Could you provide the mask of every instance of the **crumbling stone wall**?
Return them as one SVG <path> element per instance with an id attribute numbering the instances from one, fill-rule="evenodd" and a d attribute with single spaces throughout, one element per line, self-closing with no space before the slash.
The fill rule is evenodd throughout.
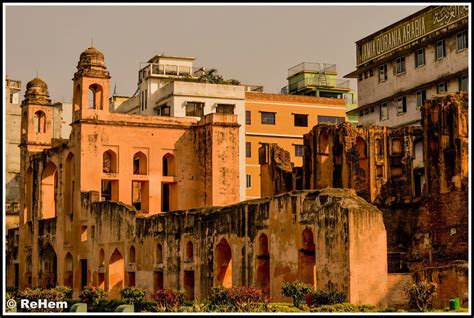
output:
<path id="1" fill-rule="evenodd" d="M 125 260 L 129 259 L 132 244 L 136 254 L 134 264 L 127 263 L 124 287 L 128 284 L 126 276 L 133 272 L 136 284 L 144 287 L 151 292 L 157 287 L 154 283 L 156 273 L 162 272 L 165 288 L 186 289 L 186 272 L 193 272 L 194 279 L 192 295 L 200 300 L 206 298 L 212 286 L 218 285 L 219 266 L 217 253 L 218 245 L 225 240 L 231 248 L 231 274 L 230 281 L 233 286 L 268 284 L 268 292 L 274 301 L 285 300 L 281 294 L 281 285 L 287 281 L 299 280 L 306 281 L 316 278 L 312 283 L 319 289 L 335 289 L 347 292 L 349 302 L 357 303 L 385 304 L 387 268 L 386 257 L 386 236 L 381 212 L 357 196 L 352 190 L 327 189 L 318 191 L 303 191 L 287 193 L 271 198 L 249 201 L 230 206 L 216 207 L 164 213 L 146 217 L 136 215 L 130 207 L 114 202 L 91 202 L 87 204 L 88 228 L 95 227 L 95 238 L 88 241 L 88 264 L 92 273 L 92 284 L 97 284 L 99 272 L 107 273 L 108 261 L 116 248 Z M 304 251 L 304 231 L 313 233 L 312 243 L 315 247 L 314 264 L 308 271 L 300 257 Z M 262 234 L 268 238 L 269 274 L 265 283 L 259 273 L 259 259 Z M 194 246 L 191 259 L 186 255 L 188 242 Z M 162 246 L 162 261 L 157 260 L 157 243 Z M 99 264 L 101 248 L 105 253 L 105 264 Z"/>
<path id="2" fill-rule="evenodd" d="M 261 196 L 266 197 L 288 192 L 296 189 L 296 174 L 294 174 L 294 165 L 291 161 L 289 152 L 280 147 L 276 144 L 264 144 L 259 150 L 259 163 L 261 167 L 261 178 L 266 181 L 261 183 Z"/>

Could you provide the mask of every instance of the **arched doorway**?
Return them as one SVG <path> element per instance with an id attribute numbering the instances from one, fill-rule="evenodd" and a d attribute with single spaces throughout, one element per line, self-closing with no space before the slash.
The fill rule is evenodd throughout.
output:
<path id="1" fill-rule="evenodd" d="M 40 251 L 40 271 L 39 275 L 41 288 L 46 289 L 54 288 L 57 284 L 57 259 L 56 254 L 53 248 L 49 243 Z"/>
<path id="2" fill-rule="evenodd" d="M 316 261 L 315 252 L 315 246 L 314 242 L 313 233 L 310 228 L 306 228 L 302 234 L 302 246 L 299 251 L 298 264 L 298 271 L 300 276 L 300 280 L 305 283 L 309 284 L 316 287 L 316 276 L 315 259 Z"/>
<path id="3" fill-rule="evenodd" d="M 216 264 L 215 269 L 215 285 L 219 286 L 223 286 L 228 288 L 232 287 L 232 254 L 231 249 L 226 239 L 222 238 L 219 243 L 216 247 L 215 264 Z"/>
<path id="4" fill-rule="evenodd" d="M 73 286 L 73 260 L 72 255 L 68 252 L 66 255 L 64 265 L 64 285 L 72 288 Z"/>
<path id="5" fill-rule="evenodd" d="M 58 175 L 56 166 L 53 162 L 49 162 L 44 169 L 42 174 L 41 191 L 41 204 L 42 208 L 41 219 L 45 219 L 52 218 L 56 217 L 57 195 L 58 179 Z"/>
<path id="6" fill-rule="evenodd" d="M 121 253 L 116 248 L 110 258 L 108 268 L 108 292 L 109 298 L 119 298 L 120 294 L 120 290 L 124 287 L 124 278 L 125 268 L 124 259 Z"/>
<path id="7" fill-rule="evenodd" d="M 261 234 L 259 237 L 258 244 L 257 267 L 257 277 L 256 286 L 262 290 L 266 295 L 270 295 L 270 256 L 268 246 L 268 238 L 266 234 Z"/>

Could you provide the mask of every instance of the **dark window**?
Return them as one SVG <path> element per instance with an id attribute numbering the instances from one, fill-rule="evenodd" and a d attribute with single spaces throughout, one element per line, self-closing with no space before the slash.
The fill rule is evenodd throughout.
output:
<path id="1" fill-rule="evenodd" d="M 400 57 L 396 59 L 396 72 L 397 76 L 399 74 L 405 73 L 406 69 L 405 64 L 405 57 Z"/>
<path id="2" fill-rule="evenodd" d="M 251 123 L 251 113 L 250 111 L 246 111 L 246 124 L 250 125 Z"/>
<path id="3" fill-rule="evenodd" d="M 304 114 L 294 114 L 294 125 L 300 127 L 307 127 L 308 125 L 308 115 Z"/>
<path id="4" fill-rule="evenodd" d="M 437 92 L 438 94 L 444 92 L 448 91 L 447 90 L 447 82 L 442 82 L 444 83 L 439 83 L 437 86 Z"/>
<path id="5" fill-rule="evenodd" d="M 370 107 L 370 113 L 373 113 L 374 111 L 374 107 L 372 107 L 374 106 Z"/>
<path id="6" fill-rule="evenodd" d="M 359 111 L 359 117 L 362 117 L 364 115 L 363 111 Z"/>
<path id="7" fill-rule="evenodd" d="M 426 99 L 426 90 L 421 90 L 416 93 L 417 99 L 417 105 L 416 103 L 417 108 L 421 107 Z"/>
<path id="8" fill-rule="evenodd" d="M 382 103 L 380 107 L 380 120 L 385 120 L 389 118 L 388 107 L 387 103 Z"/>
<path id="9" fill-rule="evenodd" d="M 379 67 L 379 82 L 383 82 L 383 81 L 387 80 L 387 64 L 385 64 L 380 66 Z"/>
<path id="10" fill-rule="evenodd" d="M 234 114 L 234 111 L 235 105 L 229 104 L 217 104 L 216 111 L 216 113 L 227 114 Z"/>
<path id="11" fill-rule="evenodd" d="M 304 151 L 304 145 L 294 145 L 295 147 L 295 156 L 298 157 L 303 157 Z"/>
<path id="12" fill-rule="evenodd" d="M 467 32 L 465 31 L 458 33 L 456 38 L 457 46 L 457 50 L 459 51 L 464 49 L 468 47 L 468 41 Z"/>
<path id="13" fill-rule="evenodd" d="M 366 115 L 369 114 L 369 108 L 366 108 L 364 111 L 365 116 Z"/>
<path id="14" fill-rule="evenodd" d="M 246 142 L 246 157 L 249 158 L 251 157 L 251 144 L 250 142 Z"/>
<path id="15" fill-rule="evenodd" d="M 251 188 L 251 174 L 246 174 L 246 186 L 247 188 Z"/>
<path id="16" fill-rule="evenodd" d="M 160 105 L 157 109 L 157 115 L 162 116 L 170 116 L 170 106 L 166 105 L 168 104 L 162 104 L 164 105 Z"/>
<path id="17" fill-rule="evenodd" d="M 374 73 L 373 69 L 370 69 L 369 71 L 369 75 L 371 78 L 374 74 Z"/>
<path id="18" fill-rule="evenodd" d="M 10 103 L 13 103 L 13 93 L 10 93 L 9 95 L 9 99 Z"/>
<path id="19" fill-rule="evenodd" d="M 187 102 L 186 107 L 186 116 L 201 117 L 203 116 L 204 104 L 205 103 L 199 102 Z"/>
<path id="20" fill-rule="evenodd" d="M 436 52 L 435 50 L 436 59 L 439 59 L 445 57 L 445 40 L 441 40 L 436 43 Z"/>
<path id="21" fill-rule="evenodd" d="M 321 123 L 325 122 L 326 123 L 337 123 L 337 124 L 341 123 L 345 121 L 345 119 L 344 117 L 330 116 L 324 116 L 318 115 L 318 124 Z"/>
<path id="22" fill-rule="evenodd" d="M 276 125 L 275 124 L 275 113 L 271 112 L 261 112 L 261 120 L 262 124 Z"/>
<path id="23" fill-rule="evenodd" d="M 404 96 L 399 98 L 398 97 L 397 104 L 397 112 L 398 114 L 402 114 L 407 112 L 407 103 L 406 96 Z"/>
<path id="24" fill-rule="evenodd" d="M 463 76 L 459 78 L 459 91 L 468 91 L 468 78 L 467 76 Z"/>
<path id="25" fill-rule="evenodd" d="M 425 55 L 424 48 L 420 49 L 415 52 L 415 67 L 419 67 L 425 64 Z"/>
<path id="26" fill-rule="evenodd" d="M 358 79 L 360 81 L 364 80 L 363 79 L 363 74 L 359 74 Z"/>
<path id="27" fill-rule="evenodd" d="M 146 110 L 147 108 L 147 88 L 145 91 L 145 97 L 144 106 Z"/>

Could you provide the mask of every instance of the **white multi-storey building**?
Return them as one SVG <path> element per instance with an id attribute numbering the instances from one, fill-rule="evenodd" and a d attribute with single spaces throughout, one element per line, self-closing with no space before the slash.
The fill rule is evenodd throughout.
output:
<path id="1" fill-rule="evenodd" d="M 347 112 L 359 116 L 359 124 L 373 124 L 394 127 L 412 125 L 420 125 L 421 114 L 420 109 L 425 99 L 446 92 L 468 91 L 468 6 L 429 6 L 387 27 L 356 42 L 357 69 L 344 77 L 349 78 L 358 78 L 358 107 Z"/>

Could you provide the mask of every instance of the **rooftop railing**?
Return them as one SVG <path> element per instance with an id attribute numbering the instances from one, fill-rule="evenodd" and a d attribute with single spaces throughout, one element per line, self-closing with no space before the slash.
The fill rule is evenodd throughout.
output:
<path id="1" fill-rule="evenodd" d="M 301 72 L 306 71 L 311 71 L 320 72 L 325 70 L 327 72 L 331 72 L 335 73 L 336 71 L 336 64 L 318 63 L 303 62 L 293 67 L 288 70 L 288 77 L 290 77 Z"/>
<path id="2" fill-rule="evenodd" d="M 159 64 L 150 63 L 139 71 L 139 81 L 151 76 L 194 76 L 196 72 L 201 68 L 195 67 L 175 65 Z"/>
<path id="3" fill-rule="evenodd" d="M 334 84 L 334 80 L 330 81 L 317 77 L 319 78 L 308 78 L 286 86 L 280 89 L 282 94 L 291 94 L 300 90 L 308 86 L 326 87 L 331 88 L 341 88 L 350 89 L 350 81 L 342 79 L 336 79 Z"/>
<path id="4" fill-rule="evenodd" d="M 7 86 L 12 89 L 21 89 L 21 81 L 15 80 L 11 80 L 7 79 Z"/>

